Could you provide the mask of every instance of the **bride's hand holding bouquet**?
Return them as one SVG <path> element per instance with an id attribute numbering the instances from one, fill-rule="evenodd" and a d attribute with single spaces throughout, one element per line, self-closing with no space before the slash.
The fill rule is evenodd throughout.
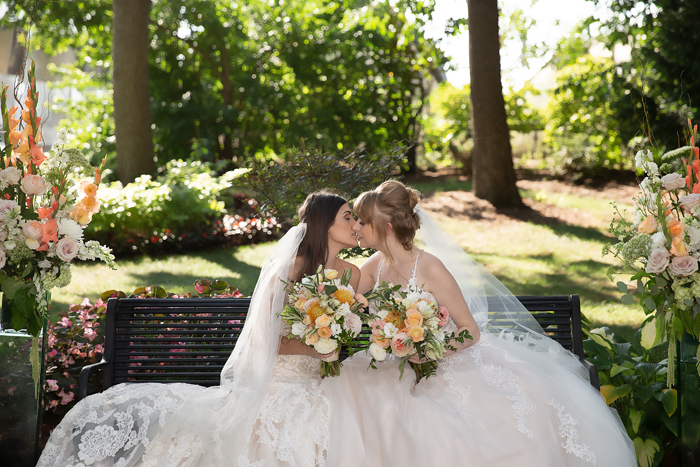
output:
<path id="1" fill-rule="evenodd" d="M 289 339 L 299 339 L 304 344 L 312 348 L 319 354 L 331 356 L 321 359 L 321 377 L 336 376 L 340 373 L 339 350 L 341 345 L 345 345 L 352 349 L 356 346 L 356 339 L 360 334 L 362 323 L 359 313 L 367 304 L 367 299 L 356 293 L 350 284 L 351 271 L 346 271 L 339 277 L 338 271 L 333 269 L 324 269 L 320 266 L 315 274 L 303 277 L 301 281 L 285 283 L 288 296 L 288 303 L 280 313 L 285 323 L 291 327 L 288 335 Z"/>

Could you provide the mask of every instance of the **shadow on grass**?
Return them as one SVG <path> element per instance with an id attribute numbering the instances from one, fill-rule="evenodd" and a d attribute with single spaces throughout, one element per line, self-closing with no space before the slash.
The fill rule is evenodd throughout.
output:
<path id="1" fill-rule="evenodd" d="M 529 208 L 523 209 L 497 209 L 498 213 L 509 217 L 515 219 L 541 226 L 550 230 L 558 236 L 568 236 L 575 237 L 582 240 L 605 243 L 609 243 L 613 238 L 594 227 L 584 227 L 567 223 L 556 217 L 549 217 Z"/>

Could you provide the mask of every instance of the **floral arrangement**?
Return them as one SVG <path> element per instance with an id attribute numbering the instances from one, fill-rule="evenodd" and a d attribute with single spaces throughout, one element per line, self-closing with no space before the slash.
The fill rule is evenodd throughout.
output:
<path id="1" fill-rule="evenodd" d="M 428 361 L 421 363 L 410 363 L 415 373 L 417 384 L 422 378 L 434 375 L 438 365 L 437 361 L 443 357 L 446 350 L 457 350 L 449 342 L 454 339 L 463 344 L 465 338 L 472 338 L 465 329 L 456 336 L 452 333 L 448 335 L 442 329 L 449 321 L 449 313 L 447 308 L 438 305 L 432 294 L 418 287 L 407 292 L 401 291 L 401 286 L 383 282 L 367 296 L 377 310 L 370 322 L 372 333 L 371 342 L 368 349 L 372 358 L 370 366 L 377 368 L 373 363 L 384 361 L 389 352 L 402 359 L 399 366 L 401 379 L 405 365 L 409 357 L 415 354 Z"/>
<path id="2" fill-rule="evenodd" d="M 645 347 L 649 348 L 665 341 L 674 342 L 687 332 L 697 339 L 700 332 L 700 274 L 697 269 L 700 256 L 700 148 L 696 147 L 697 127 L 688 120 L 689 145 L 660 155 L 655 155 L 649 150 L 637 152 L 635 159 L 637 168 L 645 177 L 640 184 L 640 193 L 634 200 L 634 217 L 630 222 L 615 205 L 616 217 L 611 223 L 610 230 L 618 240 L 617 244 L 605 246 L 603 254 L 611 253 L 622 261 L 622 268 L 613 266 L 609 272 L 611 280 L 618 273 L 632 271 L 631 281 L 636 281 L 636 291 L 620 280 L 617 284 L 623 294 L 622 302 L 628 304 L 635 303 L 634 293 L 639 292 L 639 301 L 647 317 L 642 325 Z M 670 387 L 674 380 L 674 365 L 676 344 L 668 346 L 669 367 L 667 383 Z"/>
<path id="3" fill-rule="evenodd" d="M 319 353 L 324 354 L 335 352 L 342 345 L 346 345 L 351 349 L 355 349 L 355 340 L 361 332 L 362 320 L 358 313 L 369 303 L 361 294 L 356 294 L 350 284 L 351 272 L 345 271 L 340 278 L 338 271 L 331 269 L 324 269 L 320 265 L 315 275 L 306 276 L 298 283 L 285 283 L 288 296 L 288 303 L 280 313 L 285 323 L 290 326 L 288 337 L 300 339 L 302 343 L 312 347 Z M 336 376 L 340 373 L 340 362 L 336 360 L 321 362 L 321 377 Z"/>
<path id="4" fill-rule="evenodd" d="M 37 95 L 33 61 L 27 77 L 29 82 L 23 110 L 18 114 L 18 106 L 7 109 L 7 86 L 0 86 L 0 105 L 4 131 L 0 162 L 0 282 L 4 303 L 10 308 L 12 327 L 17 330 L 25 328 L 34 338 L 32 354 L 35 381 L 38 381 L 39 361 L 37 339 L 47 315 L 49 291 L 54 287 L 63 287 L 71 281 L 70 262 L 75 259 L 99 259 L 114 267 L 113 257 L 109 249 L 94 241 L 83 242 L 83 230 L 99 207 L 96 196 L 101 177 L 99 168 L 95 170 L 79 150 L 66 148 L 67 133 L 61 130 L 49 156 L 44 153 L 44 145 L 40 130 L 41 118 L 37 112 Z"/>

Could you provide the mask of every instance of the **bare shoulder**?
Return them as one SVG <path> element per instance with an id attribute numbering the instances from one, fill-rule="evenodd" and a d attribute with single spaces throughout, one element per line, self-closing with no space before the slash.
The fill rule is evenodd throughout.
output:
<path id="1" fill-rule="evenodd" d="M 449 272 L 440 259 L 428 252 L 422 251 L 420 261 L 420 267 L 423 272 L 427 274 L 434 275 L 449 274 Z"/>
<path id="2" fill-rule="evenodd" d="M 360 269 L 365 270 L 373 270 L 377 269 L 381 260 L 382 256 L 380 252 L 376 251 L 368 260 L 363 263 Z"/>

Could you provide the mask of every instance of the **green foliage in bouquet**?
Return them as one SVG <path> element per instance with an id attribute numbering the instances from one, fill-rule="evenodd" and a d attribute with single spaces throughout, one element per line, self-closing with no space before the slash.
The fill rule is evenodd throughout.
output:
<path id="1" fill-rule="evenodd" d="M 598 369 L 601 385 L 601 393 L 605 398 L 607 404 L 616 409 L 621 418 L 629 436 L 633 441 L 639 466 L 657 467 L 661 462 L 665 453 L 673 451 L 677 443 L 679 411 L 677 389 L 667 389 L 665 384 L 668 370 L 668 361 L 665 357 L 664 344 L 654 345 L 655 331 L 653 327 L 638 330 L 631 341 L 615 335 L 607 327 L 584 331 L 588 337 L 584 342 L 584 349 L 589 360 Z"/>

